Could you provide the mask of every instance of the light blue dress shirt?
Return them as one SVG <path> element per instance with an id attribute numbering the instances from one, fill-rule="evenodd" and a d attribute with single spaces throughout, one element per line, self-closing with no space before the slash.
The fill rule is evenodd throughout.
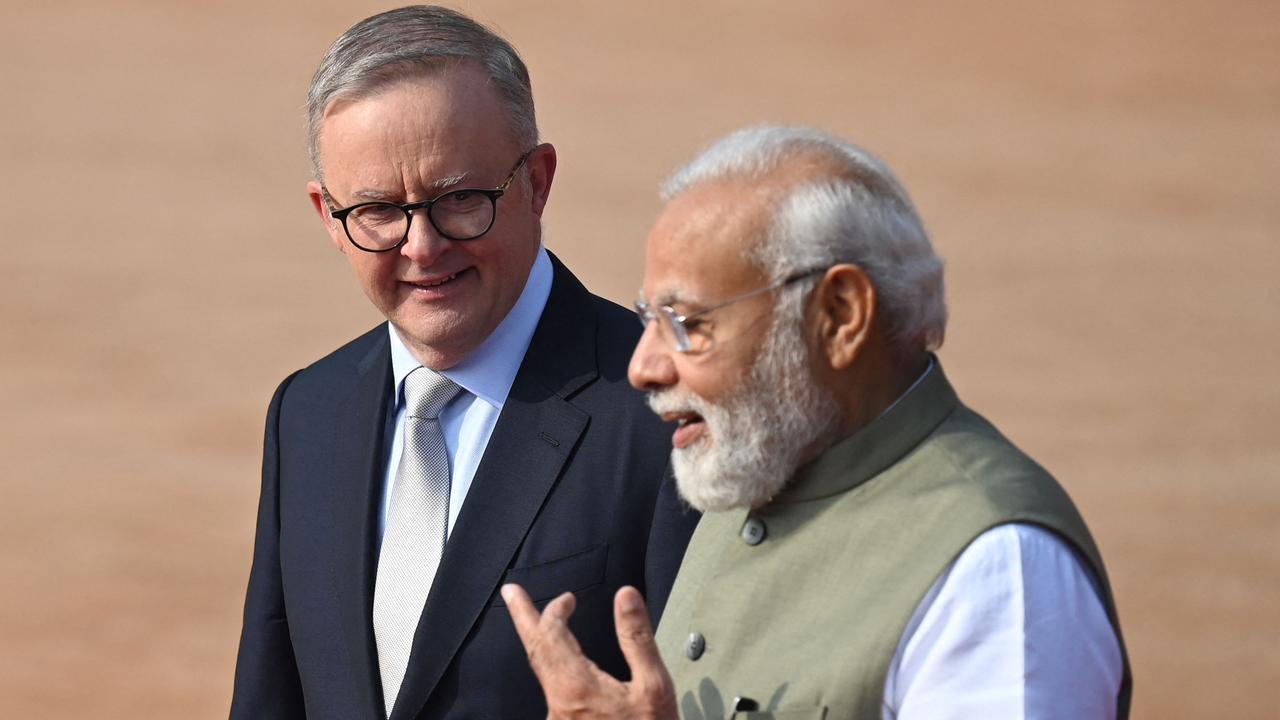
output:
<path id="1" fill-rule="evenodd" d="M 545 248 L 540 248 L 523 291 L 510 311 L 485 341 L 463 361 L 441 373 L 464 389 L 441 411 L 440 420 L 451 466 L 451 486 L 448 529 L 451 533 L 474 476 L 546 304 L 551 289 L 553 272 L 550 259 Z M 394 380 L 392 401 L 397 411 L 379 515 L 379 539 L 385 529 L 386 515 L 402 450 L 405 413 L 403 383 L 406 376 L 421 365 L 403 342 L 394 326 L 388 323 Z"/>

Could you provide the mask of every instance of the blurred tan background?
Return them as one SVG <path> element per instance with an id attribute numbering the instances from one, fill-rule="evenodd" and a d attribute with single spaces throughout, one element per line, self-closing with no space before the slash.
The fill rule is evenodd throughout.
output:
<path id="1" fill-rule="evenodd" d="M 802 2 L 509 2 L 455 4 L 509 36 L 531 66 L 543 135 L 559 147 L 561 164 L 547 222 L 548 245 L 600 293 L 628 302 L 641 276 L 641 241 L 658 207 L 654 184 L 706 142 L 743 124 L 767 121 L 817 125 L 858 141 L 886 158 L 909 186 L 946 260 L 953 321 L 942 356 L 962 395 L 1059 476 L 1089 519 L 1108 560 L 1136 673 L 1135 718 L 1280 718 L 1280 389 L 1272 365 L 1280 348 L 1280 4 L 1265 2 L 882 3 Z M 252 540 L 262 419 L 276 382 L 378 321 L 308 207 L 301 104 L 310 75 L 327 45 L 354 21 L 395 4 L 338 2 L 5 2 L 0 15 L 0 319 L 0 718 L 225 718 Z"/>

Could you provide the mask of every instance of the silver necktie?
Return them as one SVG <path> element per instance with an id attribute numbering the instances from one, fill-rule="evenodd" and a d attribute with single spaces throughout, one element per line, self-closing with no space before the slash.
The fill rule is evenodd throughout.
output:
<path id="1" fill-rule="evenodd" d="M 386 712 L 389 717 L 405 675 L 415 632 L 440 561 L 447 536 L 450 492 L 450 464 L 438 417 L 443 408 L 461 389 L 450 380 L 425 367 L 419 367 L 406 376 L 404 383 L 406 410 L 403 447 L 391 495 L 377 569 L 373 610 L 373 622 Z"/>

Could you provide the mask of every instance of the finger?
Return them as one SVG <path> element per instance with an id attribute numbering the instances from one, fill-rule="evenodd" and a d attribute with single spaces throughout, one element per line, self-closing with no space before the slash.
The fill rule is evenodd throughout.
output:
<path id="1" fill-rule="evenodd" d="M 632 682 L 648 690 L 663 692 L 671 685 L 670 677 L 663 663 L 657 647 L 643 598 L 640 592 L 633 587 L 625 586 L 616 593 L 614 606 L 616 630 L 620 647 L 631 670 Z"/>
<path id="2" fill-rule="evenodd" d="M 507 604 L 517 631 L 531 664 L 537 672 L 543 664 L 562 664 L 582 655 L 581 648 L 567 624 L 576 607 L 576 599 L 572 593 L 565 593 L 551 601 L 540 614 L 522 587 L 508 583 L 501 588 L 501 594 Z"/>
<path id="3" fill-rule="evenodd" d="M 576 609 L 576 596 L 572 593 L 566 592 L 553 599 L 544 609 L 542 622 L 545 628 L 548 622 L 555 622 L 565 626 Z"/>
<path id="4" fill-rule="evenodd" d="M 544 608 L 539 625 L 541 640 L 547 653 L 552 654 L 557 662 L 570 662 L 579 659 L 586 663 L 581 647 L 569 626 L 568 622 L 576 608 L 576 598 L 573 593 L 566 592 L 555 598 Z"/>
<path id="5" fill-rule="evenodd" d="M 500 592 L 512 618 L 517 632 L 526 650 L 530 650 L 537 634 L 541 616 L 525 591 L 517 584 L 507 584 L 502 586 Z"/>

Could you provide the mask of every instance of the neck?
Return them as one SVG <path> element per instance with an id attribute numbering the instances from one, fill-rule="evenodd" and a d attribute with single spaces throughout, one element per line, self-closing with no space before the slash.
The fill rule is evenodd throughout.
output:
<path id="1" fill-rule="evenodd" d="M 839 390 L 840 403 L 844 411 L 840 425 L 839 440 L 851 436 L 879 417 L 895 402 L 904 395 L 928 367 L 929 357 L 925 351 L 913 352 L 905 356 L 886 347 L 877 352 L 865 353 L 846 374 Z"/>

